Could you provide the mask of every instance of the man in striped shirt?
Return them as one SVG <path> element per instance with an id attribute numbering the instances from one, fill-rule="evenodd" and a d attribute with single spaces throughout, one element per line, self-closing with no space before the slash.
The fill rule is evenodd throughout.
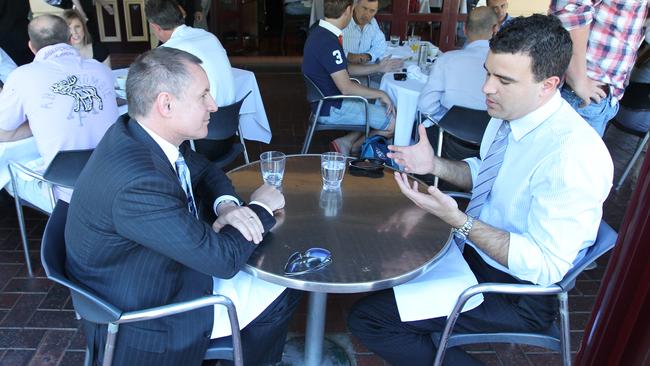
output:
<path id="1" fill-rule="evenodd" d="M 348 60 L 351 63 L 363 64 L 377 61 L 383 56 L 387 48 L 385 36 L 374 17 L 378 10 L 378 0 L 358 0 L 353 9 L 353 19 L 343 31 L 343 47 Z"/>
<path id="2" fill-rule="evenodd" d="M 615 116 L 619 108 L 618 101 L 622 98 L 627 78 L 634 64 L 637 50 L 641 42 L 644 20 L 647 10 L 648 0 L 551 0 L 549 13 L 559 18 L 566 29 L 570 31 L 573 44 L 573 55 L 566 76 L 566 81 L 561 91 L 562 95 L 591 126 L 602 136 L 608 121 Z"/>

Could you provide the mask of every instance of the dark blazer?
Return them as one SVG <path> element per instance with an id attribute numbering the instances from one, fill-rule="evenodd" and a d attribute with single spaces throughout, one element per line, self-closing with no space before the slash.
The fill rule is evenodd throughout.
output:
<path id="1" fill-rule="evenodd" d="M 134 121 L 122 116 L 107 132 L 93 153 L 77 182 L 70 204 L 65 234 L 67 246 L 66 268 L 70 276 L 93 290 L 100 296 L 124 311 L 153 307 L 197 298 L 213 291 L 212 277 L 227 278 L 234 277 L 256 247 L 231 226 L 226 226 L 218 234 L 213 231 L 210 224 L 198 220 L 189 213 L 186 204 L 186 196 L 169 161 L 155 141 Z M 114 365 L 199 365 L 208 345 L 213 323 L 213 307 L 201 309 L 156 320 L 121 325 L 116 342 Z M 211 202 L 219 196 L 226 194 L 234 195 L 234 190 L 229 180 L 221 170 L 212 166 L 206 159 L 188 149 L 180 147 L 190 170 L 193 190 Z M 99 326 L 85 322 L 88 343 L 94 345 L 96 358 L 102 359 L 107 326 Z M 276 223 L 273 216 L 260 206 L 252 205 L 251 209 L 260 217 L 266 232 Z"/>

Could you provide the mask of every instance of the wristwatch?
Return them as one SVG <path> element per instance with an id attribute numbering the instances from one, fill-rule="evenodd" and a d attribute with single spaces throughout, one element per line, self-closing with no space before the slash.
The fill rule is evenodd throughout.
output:
<path id="1" fill-rule="evenodd" d="M 466 240 L 468 237 L 472 228 L 474 221 L 474 217 L 467 215 L 467 219 L 463 225 L 459 227 L 455 227 L 451 230 L 455 233 L 454 234 L 458 235 L 461 239 Z"/>

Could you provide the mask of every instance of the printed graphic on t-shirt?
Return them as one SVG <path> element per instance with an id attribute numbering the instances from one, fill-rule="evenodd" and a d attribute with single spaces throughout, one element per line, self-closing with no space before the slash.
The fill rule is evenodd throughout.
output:
<path id="1" fill-rule="evenodd" d="M 332 53 L 335 58 L 335 62 L 338 66 L 339 65 L 343 63 L 343 59 L 340 50 L 336 50 L 332 52 Z"/>
<path id="2" fill-rule="evenodd" d="M 103 110 L 103 103 L 102 99 L 98 94 L 97 90 L 94 86 L 88 85 L 77 85 L 78 78 L 73 75 L 64 80 L 60 81 L 51 86 L 51 90 L 55 93 L 62 95 L 69 96 L 74 99 L 74 112 L 89 112 L 93 110 L 96 105 L 99 110 Z"/>

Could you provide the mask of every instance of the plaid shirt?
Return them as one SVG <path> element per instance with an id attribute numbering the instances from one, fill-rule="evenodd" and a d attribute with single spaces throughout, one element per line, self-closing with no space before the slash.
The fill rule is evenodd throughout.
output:
<path id="1" fill-rule="evenodd" d="M 590 78 L 610 85 L 612 94 L 616 98 L 620 100 L 623 95 L 627 78 L 634 64 L 636 57 L 636 52 L 640 44 L 643 34 L 643 26 L 649 0 L 552 0 L 549 9 L 549 13 L 558 17 L 568 31 L 591 23 L 586 55 L 587 65 L 587 74 Z"/>

